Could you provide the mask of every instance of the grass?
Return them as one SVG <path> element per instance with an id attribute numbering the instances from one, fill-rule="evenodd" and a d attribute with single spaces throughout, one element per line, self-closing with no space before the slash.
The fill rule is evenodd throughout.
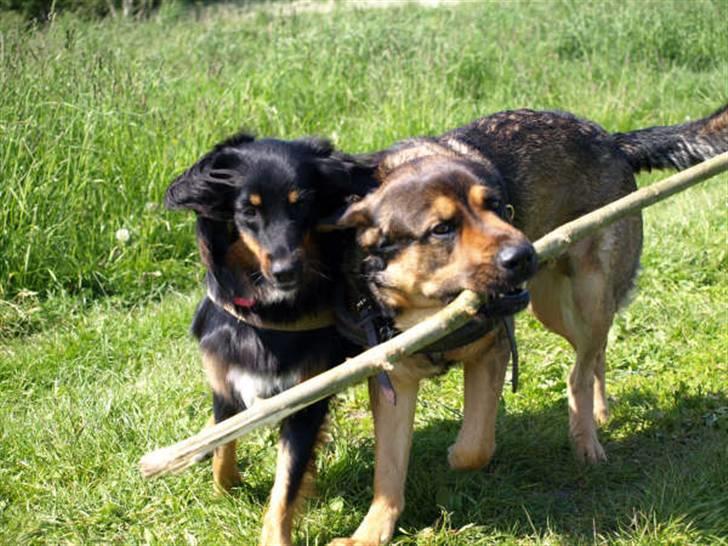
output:
<path id="1" fill-rule="evenodd" d="M 205 464 L 178 476 L 145 483 L 136 472 L 137 459 L 147 450 L 196 432 L 208 418 L 209 402 L 195 347 L 185 333 L 199 292 L 200 272 L 193 244 L 191 218 L 160 211 L 161 195 L 169 181 L 216 140 L 243 126 L 259 134 L 289 137 L 312 133 L 332 136 L 344 150 L 371 150 L 412 134 L 436 133 L 492 111 L 521 106 L 571 110 L 614 130 L 677 122 L 709 113 L 728 98 L 726 3 L 486 3 L 436 9 L 408 7 L 364 11 L 341 6 L 328 14 L 275 15 L 275 9 L 206 8 L 191 12 L 167 10 L 149 22 L 56 20 L 49 28 L 22 30 L 0 20 L 0 338 L 0 544 L 114 543 L 189 544 L 255 543 L 273 473 L 276 433 L 266 430 L 246 439 L 238 452 L 246 483 L 224 499 L 212 495 L 210 470 Z M 461 371 L 424 385 L 399 544 L 728 544 L 728 423 L 726 295 L 728 289 L 726 183 L 725 175 L 647 211 L 643 268 L 635 301 L 620 316 L 612 333 L 608 375 L 614 415 L 600 435 L 611 460 L 593 469 L 574 464 L 566 437 L 565 374 L 572 358 L 567 346 L 524 314 L 518 321 L 522 357 L 522 390 L 503 396 L 496 459 L 486 471 L 459 475 L 446 469 L 445 453 L 458 428 Z M 354 531 L 371 498 L 372 437 L 363 388 L 339 396 L 331 427 L 334 440 L 319 457 L 319 494 L 304 513 L 295 536 L 301 544 L 319 544 Z M 127 244 L 114 238 L 121 227 L 132 233 Z M 644 185 L 663 175 L 642 176 Z"/>

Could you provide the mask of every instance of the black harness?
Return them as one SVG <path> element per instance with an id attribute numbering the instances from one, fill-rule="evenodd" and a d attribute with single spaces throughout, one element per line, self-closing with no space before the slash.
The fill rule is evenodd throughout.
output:
<path id="1" fill-rule="evenodd" d="M 503 295 L 484 305 L 470 321 L 460 328 L 415 353 L 425 355 L 433 365 L 445 366 L 449 363 L 444 354 L 467 345 L 479 339 L 502 324 L 508 336 L 512 367 L 512 391 L 517 392 L 519 358 L 514 331 L 512 314 L 503 314 L 506 308 L 512 313 L 515 305 L 523 309 L 528 303 L 528 293 L 524 291 L 515 296 Z M 344 286 L 337 294 L 335 305 L 336 322 L 339 333 L 350 341 L 361 346 L 372 347 L 390 339 L 400 333 L 394 325 L 394 318 L 385 313 L 371 295 L 370 291 L 360 282 L 351 282 L 348 288 L 354 293 L 346 294 Z M 387 372 L 380 372 L 377 376 L 377 380 L 384 396 L 392 405 L 396 405 L 396 393 Z"/>

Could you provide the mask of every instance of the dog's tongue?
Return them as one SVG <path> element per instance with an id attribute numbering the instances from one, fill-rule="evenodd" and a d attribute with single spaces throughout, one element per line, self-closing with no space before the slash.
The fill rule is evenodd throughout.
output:
<path id="1" fill-rule="evenodd" d="M 248 309 L 252 308 L 256 303 L 254 299 L 250 298 L 238 297 L 234 297 L 233 302 L 236 306 Z"/>

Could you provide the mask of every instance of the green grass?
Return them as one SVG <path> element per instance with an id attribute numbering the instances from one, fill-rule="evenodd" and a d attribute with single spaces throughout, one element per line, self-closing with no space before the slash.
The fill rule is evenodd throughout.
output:
<path id="1" fill-rule="evenodd" d="M 199 293 L 200 271 L 193 243 L 191 218 L 161 210 L 159 203 L 167 183 L 218 139 L 243 126 L 264 136 L 330 135 L 347 151 L 374 150 L 406 136 L 439 132 L 490 112 L 518 106 L 571 110 L 616 131 L 707 115 L 728 98 L 728 36 L 724 28 L 728 5 L 721 2 L 488 3 L 433 10 L 413 7 L 366 11 L 341 8 L 329 13 L 277 17 L 265 6 L 252 13 L 225 7 L 187 12 L 168 10 L 149 22 L 87 22 L 61 17 L 50 28 L 22 31 L 0 18 L 0 403 L 0 544 L 57 543 L 254 544 L 273 475 L 276 433 L 265 430 L 246 439 L 238 452 L 246 482 L 229 497 L 214 497 L 208 464 L 149 483 L 139 477 L 135 464 L 146 451 L 199 430 L 209 416 L 209 399 L 194 344 L 185 333 Z M 498 453 L 487 471 L 463 474 L 448 471 L 444 453 L 457 432 L 462 373 L 458 370 L 425 385 L 418 416 L 405 511 L 396 540 L 402 544 L 728 544 L 728 388 L 726 175 L 646 211 L 646 240 L 638 291 L 633 304 L 621 314 L 612 333 L 608 377 L 614 415 L 600 435 L 611 460 L 592 469 L 573 463 L 566 435 L 565 375 L 573 357 L 565 344 L 524 314 L 519 320 L 523 389 L 505 395 L 499 418 Z M 318 544 L 353 531 L 370 502 L 373 441 L 362 387 L 339 396 L 331 427 L 334 440 L 321 451 L 318 495 L 303 513 L 296 536 L 301 544 Z M 124 227 L 132 233 L 128 243 L 117 242 L 114 233 Z M 639 180 L 644 185 L 664 176 L 654 173 Z"/>

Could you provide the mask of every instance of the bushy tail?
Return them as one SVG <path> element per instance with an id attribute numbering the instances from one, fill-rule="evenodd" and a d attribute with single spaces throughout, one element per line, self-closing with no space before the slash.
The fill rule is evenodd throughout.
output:
<path id="1" fill-rule="evenodd" d="M 624 133 L 614 133 L 613 136 L 618 146 L 626 155 L 635 172 L 656 169 L 673 169 L 682 170 L 728 150 L 728 103 L 720 109 L 708 117 L 695 121 L 673 126 L 660 126 Z"/>

